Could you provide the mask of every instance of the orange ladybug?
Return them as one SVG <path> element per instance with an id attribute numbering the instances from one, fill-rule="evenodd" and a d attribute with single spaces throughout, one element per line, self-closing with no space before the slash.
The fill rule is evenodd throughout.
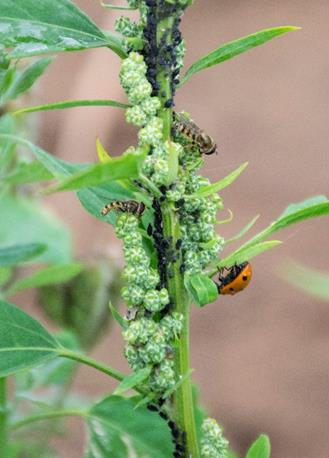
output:
<path id="1" fill-rule="evenodd" d="M 224 295 L 234 295 L 239 292 L 246 288 L 250 282 L 252 277 L 252 268 L 250 262 L 246 262 L 227 268 L 223 268 L 219 270 L 218 279 L 220 282 L 220 284 L 216 283 L 218 289 L 218 293 Z"/>

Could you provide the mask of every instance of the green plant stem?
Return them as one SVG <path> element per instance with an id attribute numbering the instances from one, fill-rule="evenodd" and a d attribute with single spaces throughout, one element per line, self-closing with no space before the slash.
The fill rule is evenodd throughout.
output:
<path id="1" fill-rule="evenodd" d="M 41 414 L 33 415 L 27 417 L 21 420 L 15 422 L 11 424 L 11 429 L 17 429 L 28 425 L 35 422 L 52 419 L 73 416 L 83 417 L 83 418 L 88 416 L 88 412 L 83 410 L 67 410 L 63 409 L 58 411 L 49 412 Z"/>
<path id="2" fill-rule="evenodd" d="M 8 435 L 7 414 L 7 378 L 0 378 L 0 456 L 3 457 L 7 456 Z"/>
<path id="3" fill-rule="evenodd" d="M 84 364 L 94 368 L 119 381 L 123 381 L 126 376 L 119 371 L 108 366 L 106 366 L 99 362 L 81 353 L 76 352 L 68 350 L 63 348 L 58 354 L 58 356 L 67 358 Z M 142 394 L 145 394 L 144 390 L 134 386 L 134 390 Z"/>
<path id="4" fill-rule="evenodd" d="M 176 349 L 175 360 L 175 364 L 176 380 L 178 381 L 190 371 L 189 350 L 189 300 L 184 286 L 183 277 L 179 269 L 179 264 L 177 261 L 173 266 L 174 277 L 168 279 L 168 288 L 171 299 L 175 305 L 175 310 L 183 315 L 184 319 L 184 326 Z M 192 387 L 190 377 L 186 377 L 178 387 L 174 395 L 174 411 L 175 419 L 180 429 L 186 433 L 187 443 L 187 455 L 195 458 L 199 458 L 200 455 L 196 431 Z M 165 141 L 171 141 L 172 117 L 172 109 L 167 109 L 163 106 L 164 102 L 172 97 L 172 93 L 170 81 L 164 69 L 158 75 L 157 80 L 160 86 L 159 94 L 161 94 L 162 106 L 161 117 L 163 121 L 163 135 Z M 173 206 L 165 202 L 162 206 L 164 236 L 167 238 L 172 237 L 172 242 L 174 246 L 180 237 L 180 228 L 178 215 Z M 166 34 L 168 46 L 171 44 L 171 34 L 174 18 L 170 17 L 161 21 L 157 27 L 157 39 L 159 44 L 162 37 Z"/>
<path id="5" fill-rule="evenodd" d="M 94 368 L 119 381 L 122 381 L 125 377 L 125 375 L 118 371 L 95 360 L 84 355 L 84 354 L 68 350 L 63 348 L 58 354 L 58 356 L 67 358 L 84 364 Z"/>
<path id="6" fill-rule="evenodd" d="M 190 312 L 189 299 L 183 283 L 183 278 L 179 271 L 179 264 L 175 263 L 173 267 L 174 278 L 168 279 L 168 287 L 170 296 L 175 305 L 175 310 L 183 315 L 184 319 L 183 329 L 176 349 L 175 358 L 175 364 L 176 378 L 178 381 L 190 371 L 189 340 L 189 314 Z M 174 397 L 175 419 L 180 429 L 186 432 L 188 452 L 193 458 L 200 458 L 196 429 L 192 388 L 190 377 L 186 377 L 183 381 L 177 388 Z M 175 211 L 166 206 L 163 210 L 164 233 L 166 237 L 173 237 L 173 244 L 180 238 L 180 233 L 178 217 Z"/>

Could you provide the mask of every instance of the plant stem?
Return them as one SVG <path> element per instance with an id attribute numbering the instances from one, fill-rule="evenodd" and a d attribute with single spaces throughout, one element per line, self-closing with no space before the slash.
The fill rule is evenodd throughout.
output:
<path id="1" fill-rule="evenodd" d="M 175 305 L 175 310 L 184 316 L 184 326 L 176 349 L 175 358 L 175 363 L 176 379 L 179 380 L 190 370 L 189 351 L 189 299 L 185 289 L 182 276 L 179 270 L 179 264 L 175 263 L 173 267 L 174 277 L 168 280 L 168 288 L 171 299 Z M 188 456 L 195 458 L 200 458 L 195 422 L 194 405 L 190 377 L 187 377 L 177 389 L 174 395 L 174 399 L 175 419 L 180 429 L 186 433 L 187 439 Z M 169 237 L 173 237 L 173 244 L 179 239 L 180 233 L 178 217 L 175 211 L 168 206 L 163 207 L 164 236 Z"/>
<path id="2" fill-rule="evenodd" d="M 106 366 L 99 362 L 80 353 L 68 350 L 63 348 L 58 354 L 58 356 L 67 358 L 84 364 L 94 368 L 112 377 L 121 382 L 125 377 L 125 375 L 113 368 Z"/>
<path id="3" fill-rule="evenodd" d="M 168 288 L 170 297 L 175 306 L 175 310 L 183 315 L 184 319 L 184 326 L 180 336 L 179 343 L 176 348 L 175 361 L 176 380 L 178 381 L 190 371 L 189 350 L 189 301 L 187 293 L 184 286 L 183 277 L 179 269 L 179 262 L 173 263 L 173 277 L 168 279 Z M 194 407 L 190 377 L 188 377 L 178 386 L 174 396 L 174 416 L 179 428 L 186 433 L 187 445 L 186 456 L 196 458 L 200 457 L 199 449 L 196 431 Z M 161 94 L 162 106 L 162 111 L 160 115 L 163 121 L 163 136 L 165 141 L 171 141 L 172 119 L 172 109 L 164 108 L 164 102 L 172 97 L 171 81 L 165 68 L 158 73 L 157 80 L 160 86 L 159 93 Z M 172 238 L 172 244 L 175 245 L 180 236 L 180 228 L 178 215 L 173 206 L 165 202 L 162 206 L 162 212 L 164 236 L 167 238 Z M 167 17 L 158 23 L 157 30 L 157 38 L 158 44 L 165 36 L 168 45 L 171 45 L 172 35 L 172 29 L 174 22 L 174 17 Z"/>
<path id="4" fill-rule="evenodd" d="M 81 410 L 62 410 L 33 415 L 27 417 L 21 420 L 17 421 L 11 425 L 11 429 L 17 429 L 35 422 L 57 418 L 67 417 L 72 416 L 84 417 L 88 416 L 88 412 Z"/>
<path id="5" fill-rule="evenodd" d="M 7 456 L 8 435 L 7 418 L 7 378 L 0 378 L 0 456 L 3 457 Z"/>

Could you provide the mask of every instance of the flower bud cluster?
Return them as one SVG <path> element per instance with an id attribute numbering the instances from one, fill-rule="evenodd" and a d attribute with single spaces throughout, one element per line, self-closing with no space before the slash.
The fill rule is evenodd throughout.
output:
<path id="1" fill-rule="evenodd" d="M 201 458 L 226 458 L 229 444 L 228 439 L 224 438 L 222 430 L 215 420 L 210 418 L 208 418 L 203 421 L 201 429 L 203 436 L 201 440 Z"/>
<path id="2" fill-rule="evenodd" d="M 128 58 L 123 61 L 120 72 L 120 81 L 128 96 L 129 101 L 132 106 L 126 110 L 126 118 L 128 122 L 138 126 L 144 126 L 152 121 L 161 105 L 158 97 L 152 97 L 152 87 L 148 80 L 147 81 L 146 72 L 147 68 L 142 55 L 136 52 L 131 52 L 128 57 Z"/>
<path id="3" fill-rule="evenodd" d="M 123 274 L 126 284 L 122 291 L 122 296 L 132 312 L 134 319 L 128 322 L 128 328 L 122 333 L 126 342 L 125 355 L 131 368 L 136 371 L 150 365 L 152 369 L 148 383 L 150 389 L 160 395 L 175 384 L 175 377 L 173 357 L 174 353 L 174 342 L 181 332 L 183 324 L 183 318 L 181 314 L 175 313 L 165 315 L 162 319 L 158 319 L 159 312 L 164 309 L 169 302 L 169 295 L 166 288 L 159 289 L 159 273 L 150 266 L 150 260 L 144 248 L 141 234 L 138 230 L 139 222 L 135 214 L 123 213 L 118 217 L 116 225 L 116 236 L 124 241 L 124 252 L 126 263 Z"/>
<path id="4" fill-rule="evenodd" d="M 216 215 L 218 210 L 223 208 L 221 199 L 216 193 L 206 197 L 196 194 L 199 189 L 210 184 L 208 180 L 190 170 L 186 177 L 185 184 L 185 193 L 183 197 L 183 204 L 179 209 L 182 237 L 183 260 L 185 267 L 185 273 L 190 274 L 201 273 L 212 261 L 216 260 L 218 256 L 218 252 L 222 250 L 224 241 L 220 236 L 216 234 L 214 227 L 216 223 Z"/>

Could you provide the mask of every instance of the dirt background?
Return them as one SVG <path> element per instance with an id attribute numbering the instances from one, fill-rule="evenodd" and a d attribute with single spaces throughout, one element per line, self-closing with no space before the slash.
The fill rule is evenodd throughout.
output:
<path id="1" fill-rule="evenodd" d="M 207 158 L 205 171 L 213 181 L 224 176 L 244 161 L 249 161 L 249 168 L 238 181 L 223 193 L 225 204 L 236 214 L 233 223 L 219 227 L 225 237 L 232 236 L 259 212 L 261 217 L 254 232 L 264 227 L 289 204 L 317 194 L 328 193 L 329 182 L 328 143 L 329 4 L 327 0 L 261 0 L 199 0 L 186 14 L 182 26 L 188 49 L 186 65 L 220 44 L 267 27 L 286 24 L 301 26 L 302 30 L 287 35 L 224 64 L 196 75 L 178 92 L 177 110 L 188 110 L 197 122 L 219 142 L 221 155 Z M 325 458 L 329 457 L 328 336 L 329 314 L 328 303 L 317 301 L 295 290 L 281 279 L 278 274 L 289 257 L 308 266 L 329 271 L 328 217 L 285 230 L 279 235 L 285 242 L 283 246 L 254 260 L 254 280 L 244 293 L 231 298 L 226 297 L 202 310 L 194 309 L 192 319 L 192 352 L 193 378 L 200 384 L 202 402 L 212 416 L 225 425 L 226 434 L 235 450 L 243 454 L 253 439 L 261 432 L 269 433 L 273 446 L 272 458 Z M 123 114 L 119 109 L 86 108 L 42 114 L 40 145 L 61 157 L 73 161 L 96 161 L 95 140 L 98 135 L 113 155 L 135 142 L 135 129 L 125 125 Z M 88 52 L 59 56 L 43 79 L 39 91 L 39 102 L 78 98 L 109 98 L 125 100 L 117 80 L 120 60 L 108 50 L 94 50 Z M 49 203 L 75 232 L 75 246 L 77 255 L 94 255 L 105 251 L 120 259 L 120 245 L 115 241 L 112 229 L 85 213 L 73 195 L 67 193 L 49 198 Z M 126 371 L 119 330 L 114 328 L 112 333 L 94 352 L 93 356 Z M 109 391 L 113 384 L 92 370 L 83 369 L 76 385 L 80 391 L 101 395 Z M 62 458 L 78 458 L 82 456 L 81 423 L 72 421 L 73 428 L 69 440 L 57 441 Z M 104 28 L 112 28 L 115 15 L 102 9 L 96 0 L 76 0 L 77 4 L 88 13 Z"/>

